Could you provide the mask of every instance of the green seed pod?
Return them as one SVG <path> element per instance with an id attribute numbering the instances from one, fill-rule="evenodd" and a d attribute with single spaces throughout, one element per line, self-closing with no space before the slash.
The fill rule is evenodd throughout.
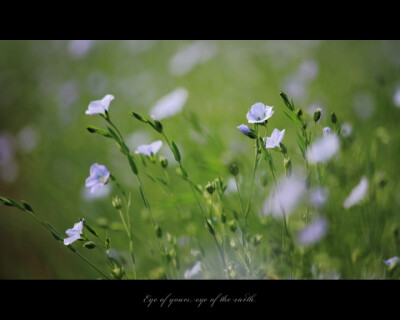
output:
<path id="1" fill-rule="evenodd" d="M 92 249 L 96 248 L 96 244 L 94 242 L 90 241 L 86 242 L 83 244 L 83 247 L 88 249 Z"/>

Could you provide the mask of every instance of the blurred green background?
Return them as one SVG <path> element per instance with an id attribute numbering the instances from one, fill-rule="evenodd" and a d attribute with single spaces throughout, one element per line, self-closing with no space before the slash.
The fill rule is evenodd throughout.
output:
<path id="1" fill-rule="evenodd" d="M 220 175 L 227 183 L 230 178 L 225 165 L 233 158 L 239 160 L 242 178 L 250 175 L 253 158 L 252 143 L 235 128 L 246 121 L 245 115 L 252 104 L 259 101 L 274 107 L 273 127 L 286 129 L 285 142 L 295 162 L 302 163 L 297 147 L 295 130 L 283 113 L 284 107 L 278 95 L 283 90 L 311 115 L 316 105 L 324 108 L 322 122 L 329 126 L 329 113 L 335 110 L 340 122 L 351 124 L 353 135 L 342 147 L 342 153 L 337 165 L 331 168 L 334 175 L 327 216 L 332 218 L 328 236 L 319 246 L 314 260 L 346 278 L 381 278 L 387 275 L 383 260 L 399 254 L 400 201 L 398 164 L 400 159 L 399 127 L 400 113 L 400 92 L 396 100 L 396 92 L 400 87 L 400 41 L 0 41 L 0 195 L 29 201 L 43 219 L 49 221 L 63 233 L 83 216 L 98 229 L 95 222 L 101 216 L 111 222 L 120 220 L 111 205 L 111 198 L 118 192 L 111 186 L 96 198 L 90 197 L 83 187 L 92 163 L 104 163 L 122 183 L 132 191 L 134 227 L 141 241 L 136 242 L 139 278 L 154 277 L 159 261 L 150 248 L 155 248 L 154 237 L 133 176 L 125 159 L 112 142 L 86 131 L 87 123 L 103 127 L 102 118 L 84 115 L 89 102 L 113 93 L 115 98 L 110 107 L 113 120 L 119 127 L 132 150 L 141 144 L 161 139 L 152 129 L 128 116 L 131 110 L 147 115 L 158 100 L 180 86 L 190 94 L 181 113 L 162 121 L 166 132 L 180 147 L 185 165 L 194 181 L 203 185 Z M 99 275 L 68 250 L 30 217 L 12 208 L 0 207 L 0 279 L 95 278 Z M 148 179 L 144 181 L 156 219 L 165 230 L 177 237 L 182 247 L 182 269 L 191 267 L 190 247 L 194 239 L 199 239 L 206 246 L 213 243 L 204 227 L 191 193 L 187 186 L 175 173 L 175 165 L 165 144 L 160 153 L 170 159 L 169 172 L 176 197 L 173 201 L 163 189 Z M 375 204 L 346 213 L 341 207 L 343 199 L 358 182 L 365 173 L 371 182 L 384 175 L 389 183 L 378 195 Z M 126 250 L 125 233 L 110 231 L 113 247 L 122 251 Z M 253 218 L 252 229 L 269 237 L 267 230 Z M 267 190 L 259 189 L 254 193 L 260 204 L 268 195 Z M 90 252 L 90 258 L 101 264 L 104 260 L 99 255 Z M 239 206 L 233 193 L 230 208 Z M 277 156 L 278 172 L 282 173 L 281 159 Z M 280 273 L 275 265 L 269 273 Z M 149 166 L 149 171 L 158 170 Z"/>

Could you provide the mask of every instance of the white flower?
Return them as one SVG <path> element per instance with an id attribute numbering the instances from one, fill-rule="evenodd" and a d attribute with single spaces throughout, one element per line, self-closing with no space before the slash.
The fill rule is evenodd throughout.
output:
<path id="1" fill-rule="evenodd" d="M 326 162 L 331 158 L 338 152 L 340 145 L 340 140 L 336 134 L 329 134 L 315 141 L 307 152 L 307 159 L 311 164 L 315 163 Z"/>
<path id="2" fill-rule="evenodd" d="M 72 229 L 68 229 L 67 228 L 66 233 L 69 237 L 64 239 L 64 245 L 69 245 L 73 243 L 75 241 L 79 239 L 83 229 L 83 221 L 84 221 L 83 219 L 77 223 L 75 223 Z"/>
<path id="3" fill-rule="evenodd" d="M 347 138 L 345 137 L 350 137 L 352 134 L 352 130 L 353 132 L 352 126 L 348 123 L 343 123 L 341 127 L 340 133 L 343 137 Z"/>
<path id="4" fill-rule="evenodd" d="M 331 128 L 330 127 L 326 127 L 324 128 L 323 129 L 323 135 L 325 136 L 331 133 Z"/>
<path id="5" fill-rule="evenodd" d="M 326 202 L 329 194 L 327 189 L 325 188 L 319 188 L 311 190 L 309 198 L 309 200 L 314 206 L 319 207 L 323 206 Z"/>
<path id="6" fill-rule="evenodd" d="M 150 157 L 152 153 L 154 156 L 159 150 L 162 146 L 162 142 L 163 141 L 159 140 L 147 145 L 140 145 L 135 152 L 137 154 L 142 154 Z"/>
<path id="7" fill-rule="evenodd" d="M 108 112 L 109 106 L 111 101 L 114 100 L 114 96 L 109 94 L 107 94 L 103 99 L 90 102 L 88 108 L 85 113 L 89 115 L 104 114 L 105 114 L 106 109 Z"/>
<path id="8" fill-rule="evenodd" d="M 367 179 L 364 175 L 361 180 L 357 186 L 352 190 L 350 194 L 345 200 L 343 204 L 343 207 L 347 209 L 357 204 L 366 196 L 368 189 L 368 181 Z"/>
<path id="9" fill-rule="evenodd" d="M 188 98 L 189 93 L 186 89 L 182 87 L 178 87 L 177 89 L 166 95 L 156 102 L 156 103 L 151 110 L 151 114 L 156 118 L 160 120 L 174 115 L 181 111 Z"/>
<path id="10" fill-rule="evenodd" d="M 279 129 L 274 129 L 271 135 L 271 136 L 266 138 L 266 148 L 272 148 L 279 147 L 281 142 L 283 139 L 285 133 L 285 129 L 281 131 L 277 130 Z"/>
<path id="11" fill-rule="evenodd" d="M 258 102 L 253 105 L 250 110 L 247 114 L 246 116 L 249 123 L 263 123 L 271 117 L 274 113 L 275 112 L 271 109 L 274 107 L 267 106 L 260 102 Z"/>
<path id="12" fill-rule="evenodd" d="M 395 256 L 387 260 L 382 261 L 386 264 L 384 265 L 386 265 L 390 268 L 392 268 L 397 265 L 400 261 L 400 257 L 396 256 Z"/>
<path id="13" fill-rule="evenodd" d="M 273 192 L 265 202 L 263 210 L 264 210 L 264 215 L 272 214 L 273 217 L 283 217 L 283 214 L 288 215 L 292 213 L 301 199 L 302 199 L 306 189 L 304 180 L 297 177 L 293 176 L 287 179 L 285 177 L 278 182 L 278 187 L 273 190 Z"/>
<path id="14" fill-rule="evenodd" d="M 319 217 L 317 219 L 302 230 L 298 232 L 297 237 L 297 239 L 300 245 L 305 246 L 318 242 L 320 240 L 326 235 L 328 223 L 327 223 L 326 219 Z"/>
<path id="15" fill-rule="evenodd" d="M 185 271 L 184 276 L 185 279 L 189 279 L 198 274 L 201 270 L 201 261 L 197 261 L 193 267 L 192 268 Z"/>

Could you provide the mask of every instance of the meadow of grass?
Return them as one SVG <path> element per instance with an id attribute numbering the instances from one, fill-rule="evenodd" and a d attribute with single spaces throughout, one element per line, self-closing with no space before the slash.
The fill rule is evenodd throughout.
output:
<path id="1" fill-rule="evenodd" d="M 394 262 L 388 267 L 383 261 L 400 255 L 400 202 L 398 164 L 400 149 L 398 124 L 400 119 L 400 41 L 0 41 L 0 195 L 29 202 L 40 218 L 56 227 L 62 234 L 82 217 L 104 239 L 109 236 L 113 257 L 122 264 L 129 278 L 134 277 L 129 251 L 129 240 L 112 199 L 121 194 L 115 183 L 108 183 L 93 196 L 84 185 L 92 163 L 104 164 L 131 197 L 130 220 L 132 226 L 136 277 L 142 279 L 167 278 L 290 278 L 303 279 L 338 278 L 343 279 L 400 278 L 399 266 Z M 9 206 L 0 206 L 0 279 L 99 278 L 99 273 L 75 255 L 30 216 Z M 288 178 L 283 154 L 276 150 L 262 151 L 252 187 L 256 140 L 247 138 L 236 127 L 247 123 L 246 114 L 254 103 L 261 101 L 275 110 L 266 127 L 258 127 L 260 134 L 269 136 L 274 128 L 285 129 L 283 143 L 290 158 L 293 177 L 299 177 L 300 199 L 284 225 L 283 219 L 267 213 L 265 207 L 279 182 Z M 116 96 L 110 105 L 110 116 L 132 153 L 141 145 L 162 139 L 163 143 L 154 163 L 144 156 L 133 155 L 151 209 L 152 217 L 144 204 L 138 181 L 125 155 L 121 153 L 113 140 L 86 131 L 89 124 L 106 130 L 106 121 L 99 116 L 85 115 L 89 102 L 103 98 L 107 93 Z M 323 137 L 323 128 L 329 126 L 341 140 L 338 152 L 324 164 L 309 164 L 308 170 L 299 143 L 300 125 L 284 114 L 291 112 L 279 95 L 283 90 L 302 112 L 302 118 L 314 142 Z M 163 97 L 177 89 L 187 94 L 182 111 L 160 120 L 167 138 L 175 142 L 190 180 L 185 179 L 163 135 L 130 114 L 135 112 L 150 119 L 152 107 Z M 113 268 L 99 249 L 91 250 L 82 247 L 82 241 L 72 245 L 109 276 Z M 303 246 L 299 238 L 302 230 L 319 220 L 323 219 L 323 236 L 314 243 Z M 365 197 L 349 208 L 343 203 L 364 176 L 368 184 Z M 324 188 L 327 200 L 322 204 L 312 204 L 309 195 L 319 187 Z M 232 163 L 239 169 L 237 178 L 242 204 L 238 197 Z M 219 178 L 215 192 L 211 195 L 206 186 Z M 315 125 L 312 117 L 317 107 L 321 108 L 321 117 Z M 162 168 L 158 162 L 159 154 L 168 160 L 168 168 Z M 277 168 L 272 176 L 268 156 Z M 296 192 L 289 188 L 283 202 Z M 337 115 L 337 124 L 332 123 L 331 112 Z M 152 216 L 160 234 L 156 238 Z M 244 225 L 244 216 L 250 203 L 250 209 Z"/>

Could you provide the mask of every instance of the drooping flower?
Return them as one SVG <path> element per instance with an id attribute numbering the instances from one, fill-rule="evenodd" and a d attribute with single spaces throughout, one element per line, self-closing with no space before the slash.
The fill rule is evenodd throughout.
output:
<path id="1" fill-rule="evenodd" d="M 390 268 L 392 268 L 397 265 L 400 261 L 400 257 L 396 256 L 395 256 L 387 260 L 382 261 L 386 264 L 384 265 L 386 265 Z"/>
<path id="2" fill-rule="evenodd" d="M 314 142 L 310 148 L 307 153 L 307 159 L 311 164 L 315 163 L 326 162 L 331 158 L 338 152 L 340 145 L 340 140 L 336 134 L 330 134 L 320 138 Z"/>
<path id="3" fill-rule="evenodd" d="M 89 115 L 104 114 L 105 114 L 106 109 L 108 112 L 109 106 L 111 101 L 114 100 L 114 96 L 109 94 L 107 94 L 103 99 L 90 102 L 88 108 L 85 113 Z"/>
<path id="4" fill-rule="evenodd" d="M 192 268 L 185 271 L 184 276 L 185 279 L 189 279 L 198 274 L 201 270 L 201 261 L 197 261 L 193 267 Z"/>
<path id="5" fill-rule="evenodd" d="M 284 178 L 279 181 L 278 182 L 277 186 L 267 200 L 265 201 L 263 210 L 265 216 L 272 214 L 274 218 L 283 217 L 283 214 L 290 215 L 295 209 L 299 203 L 303 198 L 306 189 L 304 179 L 303 179 L 294 175 L 289 178 Z"/>
<path id="6" fill-rule="evenodd" d="M 154 156 L 159 150 L 162 146 L 162 142 L 163 141 L 159 140 L 147 145 L 140 145 L 135 152 L 137 154 L 142 154 L 150 157 L 152 153 Z"/>
<path id="7" fill-rule="evenodd" d="M 326 219 L 319 217 L 317 219 L 302 230 L 298 232 L 297 237 L 297 239 L 300 245 L 305 246 L 318 242 L 320 240 L 326 235 L 328 224 Z"/>
<path id="8" fill-rule="evenodd" d="M 248 112 L 246 116 L 247 119 L 249 123 L 263 123 L 270 118 L 274 114 L 273 107 L 271 106 L 267 106 L 260 102 L 254 104 Z"/>
<path id="9" fill-rule="evenodd" d="M 272 148 L 279 147 L 281 142 L 283 139 L 285 133 L 285 129 L 281 131 L 275 128 L 272 133 L 271 136 L 266 138 L 266 148 Z"/>
<path id="10" fill-rule="evenodd" d="M 325 136 L 331 133 L 331 128 L 330 127 L 326 127 L 324 128 L 323 129 L 323 135 Z"/>
<path id="11" fill-rule="evenodd" d="M 68 238 L 65 238 L 64 241 L 64 245 L 69 245 L 73 243 L 75 241 L 79 239 L 83 229 L 83 221 L 84 221 L 83 219 L 77 223 L 74 224 L 73 228 L 69 229 L 66 230 L 66 234 L 68 235 Z"/>
<path id="12" fill-rule="evenodd" d="M 368 181 L 367 179 L 364 175 L 361 180 L 357 186 L 352 190 L 350 194 L 345 200 L 343 204 L 343 207 L 347 209 L 357 204 L 366 196 L 368 189 Z"/>
<path id="13" fill-rule="evenodd" d="M 98 188 L 104 186 L 107 182 L 110 176 L 110 173 L 104 165 L 102 165 L 95 163 L 90 168 L 90 175 L 86 180 L 86 187 L 91 189 L 91 193 L 92 193 Z"/>
<path id="14" fill-rule="evenodd" d="M 176 114 L 181 111 L 188 98 L 189 93 L 186 89 L 182 87 L 178 87 L 177 89 L 166 95 L 156 102 L 156 103 L 151 110 L 152 117 L 153 116 L 159 120 L 172 116 Z"/>

